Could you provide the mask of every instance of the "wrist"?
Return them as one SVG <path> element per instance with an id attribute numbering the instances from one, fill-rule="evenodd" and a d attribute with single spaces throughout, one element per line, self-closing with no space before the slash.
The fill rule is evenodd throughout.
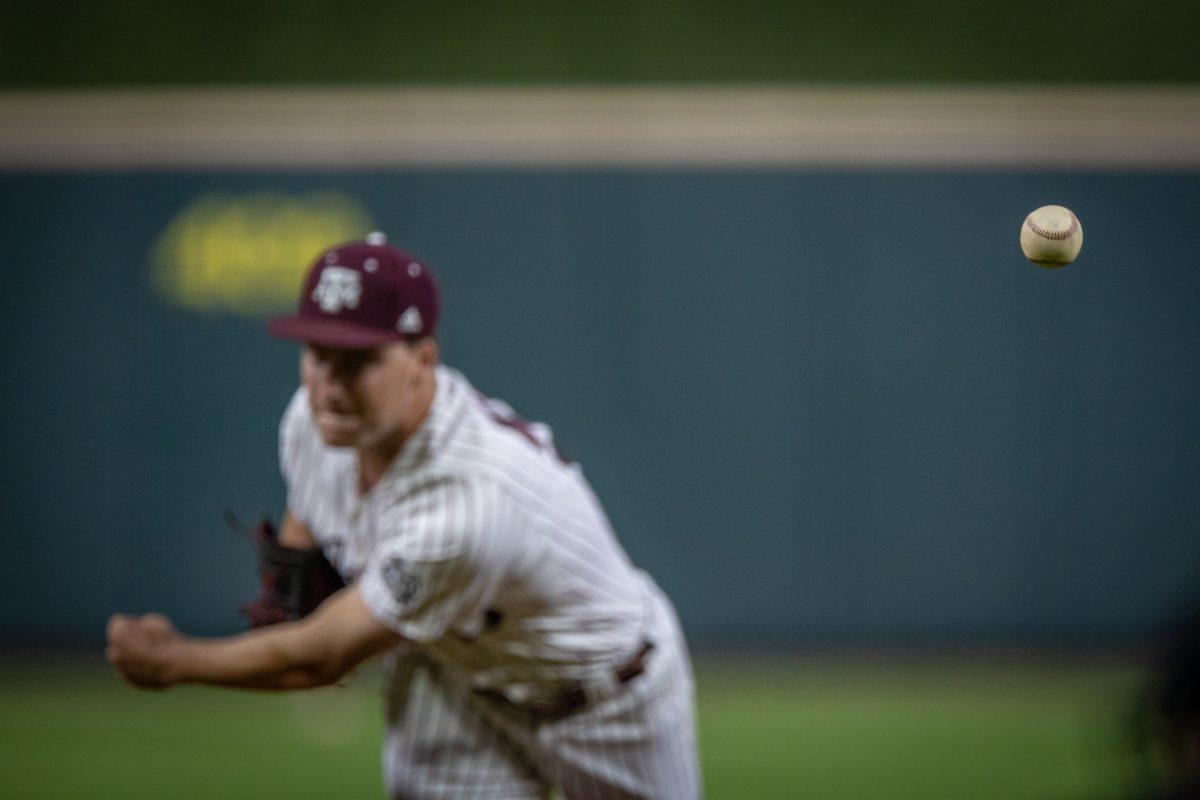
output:
<path id="1" fill-rule="evenodd" d="M 190 668 L 193 650 L 192 642 L 188 637 L 178 636 L 164 649 L 160 677 L 164 687 L 190 682 L 195 679 Z"/>

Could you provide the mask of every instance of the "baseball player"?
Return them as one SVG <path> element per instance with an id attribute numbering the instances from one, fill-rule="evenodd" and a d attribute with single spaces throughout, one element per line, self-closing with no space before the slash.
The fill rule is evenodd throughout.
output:
<path id="1" fill-rule="evenodd" d="M 273 335 L 302 342 L 301 382 L 280 423 L 280 452 L 288 503 L 278 538 L 265 524 L 258 529 L 264 592 L 248 610 L 256 629 L 230 638 L 205 639 L 182 636 L 164 616 L 113 616 L 109 622 L 107 658 L 134 684 L 152 689 L 193 682 L 262 689 L 301 689 L 334 683 L 362 661 L 381 654 L 387 667 L 384 783 L 393 798 L 544 798 L 556 791 L 570 798 L 694 798 L 700 796 L 690 663 L 675 612 L 655 583 L 629 561 L 579 467 L 559 457 L 547 427 L 524 421 L 505 404 L 484 398 L 460 373 L 440 364 L 435 337 L 440 302 L 430 270 L 377 235 L 335 247 L 318 257 L 303 288 L 297 314 L 270 324 Z"/>

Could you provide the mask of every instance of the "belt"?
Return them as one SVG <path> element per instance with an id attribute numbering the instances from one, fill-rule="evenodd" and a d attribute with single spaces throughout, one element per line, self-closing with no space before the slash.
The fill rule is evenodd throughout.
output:
<path id="1" fill-rule="evenodd" d="M 511 706 L 516 706 L 545 721 L 553 721 L 567 717 L 586 708 L 590 702 L 587 690 L 582 682 L 577 682 L 564 688 L 544 699 L 527 704 L 516 704 L 502 693 L 493 689 L 476 690 L 476 693 Z M 625 662 L 612 672 L 617 684 L 623 685 L 628 683 L 645 671 L 647 658 L 654 646 L 650 641 L 643 641 L 636 652 Z"/>

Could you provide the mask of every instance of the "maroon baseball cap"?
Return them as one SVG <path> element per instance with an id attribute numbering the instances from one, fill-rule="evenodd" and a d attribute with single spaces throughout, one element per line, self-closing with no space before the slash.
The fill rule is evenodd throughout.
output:
<path id="1" fill-rule="evenodd" d="M 439 315 L 439 297 L 434 279 L 427 267 L 408 254 L 386 244 L 386 236 L 374 231 L 363 241 L 340 244 L 322 253 L 312 266 L 300 296 L 296 315 L 274 320 L 268 324 L 268 331 L 276 337 L 331 347 L 365 349 L 395 341 L 419 339 L 434 333 Z"/>

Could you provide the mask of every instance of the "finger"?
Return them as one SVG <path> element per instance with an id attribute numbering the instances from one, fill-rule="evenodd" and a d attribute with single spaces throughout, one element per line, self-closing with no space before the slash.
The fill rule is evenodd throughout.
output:
<path id="1" fill-rule="evenodd" d="M 127 648 L 120 643 L 112 643 L 105 650 L 105 656 L 106 660 L 110 665 L 123 674 L 128 666 L 128 662 L 129 654 Z"/>
<path id="2" fill-rule="evenodd" d="M 123 614 L 114 614 L 109 619 L 106 632 L 109 640 L 121 637 L 127 629 L 131 621 L 130 618 Z"/>
<path id="3" fill-rule="evenodd" d="M 160 632 L 170 631 L 173 627 L 169 619 L 163 615 L 158 613 L 149 613 L 141 617 L 140 621 L 145 630 Z"/>

